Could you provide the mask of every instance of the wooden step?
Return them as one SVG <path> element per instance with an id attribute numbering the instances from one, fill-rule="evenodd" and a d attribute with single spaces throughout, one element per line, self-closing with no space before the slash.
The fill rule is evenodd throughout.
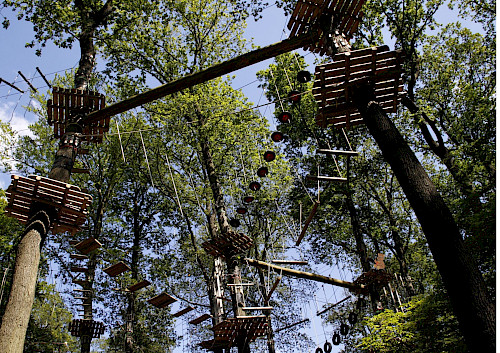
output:
<path id="1" fill-rule="evenodd" d="M 73 272 L 84 273 L 88 272 L 89 269 L 88 268 L 75 266 L 71 266 L 70 271 Z"/>
<path id="2" fill-rule="evenodd" d="M 190 321 L 189 320 L 189 324 L 197 325 L 206 320 L 212 317 L 208 314 L 203 314 L 203 315 L 197 318 Z"/>
<path id="3" fill-rule="evenodd" d="M 133 292 L 148 286 L 152 283 L 147 280 L 144 280 L 128 287 L 127 288 L 128 291 Z"/>
<path id="4" fill-rule="evenodd" d="M 81 168 L 72 168 L 72 173 L 79 174 L 90 174 L 90 170 L 89 169 Z"/>
<path id="5" fill-rule="evenodd" d="M 70 254 L 70 259 L 83 260 L 88 259 L 88 256 L 81 254 Z M 75 245 L 79 242 L 77 240 L 75 244 L 71 244 L 71 245 Z"/>
<path id="6" fill-rule="evenodd" d="M 274 308 L 272 307 L 242 307 L 242 310 L 247 311 L 266 310 L 271 310 Z"/>
<path id="7" fill-rule="evenodd" d="M 76 284 L 77 284 L 83 287 L 84 286 L 88 284 L 90 284 L 90 282 L 86 280 L 73 280 L 73 283 Z"/>
<path id="8" fill-rule="evenodd" d="M 106 273 L 110 276 L 113 277 L 115 277 L 123 273 L 131 270 L 131 268 L 122 261 L 118 263 L 108 267 L 103 270 Z"/>
<path id="9" fill-rule="evenodd" d="M 84 240 L 75 245 L 75 248 L 83 254 L 86 255 L 102 246 L 102 244 L 94 238 L 90 236 L 90 238 Z"/>
<path id="10" fill-rule="evenodd" d="M 335 181 L 346 182 L 347 180 L 347 178 L 338 177 L 322 176 L 316 176 L 308 175 L 307 174 L 306 179 L 310 180 L 321 181 Z"/>
<path id="11" fill-rule="evenodd" d="M 325 149 L 317 149 L 316 152 L 318 154 L 338 155 L 342 155 L 353 156 L 360 154 L 359 153 L 355 151 L 334 150 Z"/>
<path id="12" fill-rule="evenodd" d="M 193 310 L 194 310 L 194 308 L 190 306 L 187 307 L 177 312 L 172 315 L 174 317 L 179 317 Z"/>
<path id="13" fill-rule="evenodd" d="M 177 301 L 178 300 L 166 293 L 162 293 L 160 294 L 147 300 L 148 302 L 158 308 L 163 308 Z"/>

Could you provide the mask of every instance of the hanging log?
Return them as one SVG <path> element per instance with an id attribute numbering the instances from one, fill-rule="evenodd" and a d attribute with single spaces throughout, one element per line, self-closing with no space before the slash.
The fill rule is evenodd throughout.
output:
<path id="1" fill-rule="evenodd" d="M 249 258 L 245 258 L 245 260 L 248 264 L 253 266 L 258 267 L 265 269 L 271 269 L 280 274 L 289 276 L 299 278 L 307 279 L 319 282 L 330 284 L 341 287 L 358 290 L 362 290 L 366 287 L 363 285 L 357 285 L 353 283 L 324 276 L 312 273 L 305 272 L 291 269 L 274 265 L 261 261 Z"/>
<path id="2" fill-rule="evenodd" d="M 315 36 L 312 31 L 307 31 L 299 35 L 265 47 L 257 49 L 234 58 L 219 64 L 214 65 L 197 73 L 191 74 L 169 83 L 160 86 L 140 94 L 136 95 L 97 111 L 91 112 L 83 122 L 82 120 L 82 125 L 86 125 L 102 119 L 106 117 L 110 117 L 151 102 L 158 99 L 194 86 L 254 64 L 300 48 L 310 44 L 315 41 Z"/>
<path id="3" fill-rule="evenodd" d="M 306 221 L 299 237 L 296 242 L 296 246 L 298 246 L 301 242 L 309 225 L 317 211 L 317 209 L 320 203 L 318 202 L 320 201 L 315 201 L 315 202 L 307 219 L 306 220 Z"/>

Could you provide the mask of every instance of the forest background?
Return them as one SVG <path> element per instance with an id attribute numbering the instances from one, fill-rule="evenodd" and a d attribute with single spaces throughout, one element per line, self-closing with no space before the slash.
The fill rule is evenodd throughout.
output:
<path id="1" fill-rule="evenodd" d="M 495 233 L 494 208 L 495 182 L 494 172 L 495 120 L 495 81 L 494 72 L 495 46 L 494 5 L 482 2 L 474 8 L 470 3 L 456 3 L 455 13 L 461 13 L 467 20 L 464 24 L 482 34 L 470 33 L 466 28 L 453 25 L 438 27 L 433 22 L 435 8 L 447 6 L 438 2 L 428 2 L 421 6 L 422 13 L 411 13 L 412 2 L 406 3 L 406 9 L 399 8 L 396 2 L 380 2 L 367 9 L 366 26 L 372 36 L 359 37 L 357 45 L 370 40 L 370 45 L 383 43 L 375 23 L 388 23 L 387 29 L 392 30 L 398 47 L 412 45 L 417 49 L 413 61 L 417 68 L 407 67 L 407 82 L 414 85 L 413 92 L 426 116 L 402 111 L 394 117 L 409 140 L 450 205 L 483 272 L 494 294 L 494 237 Z M 322 190 L 323 197 L 329 200 L 313 222 L 308 241 L 311 252 L 304 249 L 287 254 L 306 257 L 318 272 L 339 274 L 346 270 L 351 277 L 363 272 L 361 257 L 357 257 L 359 250 L 351 235 L 357 225 L 347 199 L 351 196 L 361 217 L 360 226 L 371 260 L 379 252 L 386 253 L 389 269 L 405 277 L 400 290 L 408 307 L 403 310 L 388 297 L 384 306 L 390 309 L 364 323 L 371 330 L 361 329 L 352 331 L 344 350 L 359 349 L 360 345 L 380 351 L 391 351 L 396 344 L 410 350 L 431 351 L 437 347 L 427 347 L 429 332 L 444 338 L 434 341 L 445 347 L 463 347 L 461 339 L 418 225 L 388 168 L 362 128 L 355 127 L 347 133 L 354 148 L 362 153 L 362 157 L 351 162 L 352 191 L 328 186 Z M 261 211 L 269 217 L 281 211 L 291 224 L 298 221 L 297 203 L 291 201 L 303 198 L 303 205 L 310 204 L 301 182 L 294 174 L 314 171 L 319 162 L 312 152 L 317 146 L 327 140 L 339 148 L 350 148 L 341 134 L 318 136 L 323 133 L 313 126 L 314 106 L 310 97 L 305 96 L 302 104 L 298 113 L 305 118 L 302 128 L 285 126 L 279 127 L 291 137 L 285 149 L 281 150 L 280 167 L 275 169 L 276 179 L 270 181 L 268 187 L 283 188 L 288 193 L 260 195 L 259 199 L 272 203 L 279 199 L 281 207 Z M 145 248 L 142 253 L 145 268 L 152 268 L 157 288 L 168 288 L 190 301 L 194 301 L 188 288 L 193 284 L 182 283 L 186 273 L 190 273 L 192 266 L 188 264 L 184 271 L 173 271 L 172 259 L 161 258 L 157 234 L 179 234 L 179 246 L 168 242 L 162 245 L 175 249 L 180 246 L 182 254 L 177 254 L 179 259 L 194 261 L 202 255 L 187 248 L 189 242 L 182 238 L 183 231 L 188 232 L 178 214 L 175 195 L 171 185 L 156 185 L 153 198 L 164 197 L 163 207 L 144 217 L 149 220 L 140 236 Z M 75 309 L 68 294 L 63 294 L 64 302 L 49 284 L 59 282 L 65 276 L 62 264 L 68 263 L 66 254 L 61 260 L 56 238 L 47 244 L 47 260 L 43 266 L 37 308 L 34 312 L 30 334 L 42 337 L 32 341 L 71 341 L 75 348 L 77 343 L 62 331 L 69 318 L 68 310 Z M 299 350 L 320 345 L 331 336 L 355 305 L 354 299 L 336 312 L 324 317 L 324 323 L 306 331 L 296 329 L 276 338 L 278 346 L 283 345 L 282 351 L 289 351 L 300 342 Z M 49 132 L 42 120 L 38 126 L 34 126 L 32 135 L 19 141 L 12 135 L 4 134 L 4 143 L 10 143 L 14 146 L 44 146 L 39 151 L 29 148 L 17 151 L 14 158 L 26 164 L 18 166 L 21 173 L 29 173 L 35 169 L 46 170 L 54 145 L 50 145 Z M 262 80 L 256 83 L 253 73 L 239 83 L 239 72 L 232 87 L 238 88 L 250 82 L 254 86 L 264 83 L 268 100 L 277 99 L 277 89 L 283 97 L 288 91 L 297 69 L 294 56 L 284 55 L 276 60 L 276 64 L 258 75 Z M 173 346 L 178 334 L 166 313 L 155 313 L 165 316 L 164 326 L 153 330 L 148 318 L 151 309 L 139 307 L 137 312 L 139 329 L 135 330 L 136 344 L 164 351 Z M 153 177 L 144 158 L 129 170 L 123 166 L 123 178 L 113 186 L 110 198 L 114 198 L 115 204 L 127 204 L 130 190 L 137 190 L 135 195 L 141 195 L 151 187 Z M 123 298 L 113 297 L 106 283 L 100 283 L 99 294 L 98 316 L 108 323 L 116 322 L 116 316 L 121 317 L 121 326 L 109 325 L 116 329 L 104 346 L 109 350 L 123 345 L 125 333 L 126 309 L 109 303 L 125 302 Z M 248 160 L 237 162 L 243 158 L 237 154 L 233 155 L 236 170 L 256 168 L 259 164 L 259 149 L 271 147 L 265 140 L 268 133 L 265 118 L 255 125 L 255 130 L 237 150 L 247 151 Z M 110 216 L 103 219 L 104 238 L 118 249 L 125 248 L 134 241 L 117 237 L 133 221 L 133 214 L 127 218 L 124 209 L 110 207 Z M 192 196 L 183 206 L 195 215 L 200 207 L 210 214 L 210 205 L 200 205 L 195 194 L 204 195 L 208 190 L 190 190 L 189 175 L 183 165 L 178 164 L 178 183 L 187 188 L 180 194 Z M 298 291 L 297 282 L 289 281 L 281 290 L 279 303 L 284 314 L 298 302 L 306 303 L 306 297 L 317 290 L 311 286 L 309 294 Z M 155 114 L 172 115 L 172 107 L 167 106 L 153 107 L 137 113 L 144 116 L 144 123 L 125 115 L 120 121 L 132 127 L 162 123 L 161 119 L 153 118 Z M 229 205 L 235 208 L 243 195 L 245 174 L 222 170 L 221 175 L 232 176 L 237 185 L 225 185 Z M 229 105 L 228 109 L 242 109 L 246 104 L 239 95 L 220 83 L 226 98 L 229 92 L 233 99 L 228 101 L 216 96 L 195 98 L 204 102 L 218 102 Z M 12 259 L 12 223 L 5 221 L 2 262 L 7 265 Z M 125 96 L 135 90 L 141 90 L 152 81 L 142 81 L 139 73 L 136 81 L 119 78 L 121 87 L 128 87 L 130 91 L 115 93 L 117 97 Z M 10 121 L 12 112 L 25 112 L 20 108 L 30 104 L 11 97 L 9 93 L 8 101 L 2 121 Z M 137 73 L 134 62 L 123 63 L 127 58 L 108 52 L 115 69 Z M 409 34 L 397 27 L 398 14 L 408 10 L 407 17 L 414 16 L 416 25 Z M 126 257 L 128 251 L 110 250 L 102 253 L 98 260 L 101 266 Z M 50 69 L 42 64 L 46 59 L 44 52 L 38 62 L 25 69 L 18 65 L 14 70 L 24 70 L 29 77 L 34 74 L 33 65 L 47 72 L 59 71 L 61 66 Z M 277 314 L 275 320 L 283 326 L 304 317 L 299 304 L 295 315 Z M 290 234 L 277 227 L 268 233 L 275 243 L 289 242 Z M 116 136 L 109 141 L 109 151 L 97 151 L 105 157 L 107 152 L 116 159 L 120 159 L 121 153 Z M 145 158 L 138 136 L 130 141 L 130 154 Z M 157 139 L 165 141 L 164 136 L 155 136 L 146 146 L 152 155 L 159 157 L 161 149 L 153 142 Z M 285 20 L 282 16 L 275 31 L 276 39 L 258 44 L 267 44 L 280 39 Z M 32 105 L 38 116 L 44 116 L 43 107 L 44 97 L 36 97 L 41 103 Z M 398 323 L 398 330 L 385 330 L 376 323 Z M 199 219 L 193 228 L 199 237 L 206 236 L 201 229 L 204 221 Z M 254 89 L 258 94 L 244 93 L 256 104 L 260 99 L 262 89 Z M 235 134 L 242 133 L 250 120 L 246 120 L 238 127 L 231 126 Z M 156 161 L 150 156 L 152 169 L 166 164 L 161 158 Z M 103 79 L 96 76 L 97 84 L 104 88 L 103 82 L 113 82 L 117 77 Z M 15 27 L 0 33 L 12 41 Z M 419 335 L 414 334 L 413 325 L 429 327 Z M 100 161 L 87 161 L 88 165 L 102 166 L 109 156 Z M 90 181 L 83 178 L 80 182 L 87 186 L 96 184 L 91 175 Z M 263 22 L 256 22 L 255 26 L 272 33 Z M 10 82 L 13 73 L 4 73 L 2 68 L 2 77 Z M 151 66 L 144 62 L 142 68 L 151 76 Z M 14 114 L 15 118 L 31 120 L 29 111 L 25 116 Z M 175 220 L 165 228 L 166 220 L 173 215 Z M 308 193 L 315 194 L 315 186 L 308 186 Z M 416 38 L 414 43 L 404 42 L 403 38 Z M 140 341 L 146 331 L 151 340 Z M 141 180 L 139 184 L 129 186 L 130 180 Z M 70 80 L 61 73 L 60 83 Z M 157 169 L 158 173 L 168 176 L 168 171 Z M 19 45 L 30 39 L 14 40 Z M 16 84 L 25 88 L 23 81 L 16 80 Z M 263 110 L 264 116 L 270 118 L 270 111 Z M 283 219 L 276 217 L 275 224 L 283 223 Z M 325 168 L 325 172 L 337 173 L 334 169 Z M 1 16 L 6 16 L 8 9 L 2 9 Z M 3 155 L 5 162 L 14 155 Z M 210 264 L 204 259 L 203 265 L 210 269 Z M 339 263 L 348 270 L 336 269 Z M 192 332 L 195 338 L 202 337 L 198 332 Z M 67 291 L 66 286 L 60 286 L 61 293 Z M 209 55 L 207 61 L 219 61 Z M 303 339 L 305 332 L 311 337 L 307 340 Z M 250 221 L 248 230 L 255 232 Z M 192 338 L 187 341 L 194 345 L 196 339 Z M 249 113 L 248 119 L 259 118 Z M 1 59 L 17 57 L 9 54 Z M 186 98 L 185 106 L 190 106 L 191 102 Z M 329 294 L 324 296 L 325 301 L 332 298 Z M 78 62 L 77 56 L 68 62 Z M 288 297 L 293 291 L 298 297 Z M 385 335 L 389 335 L 383 340 L 376 339 Z M 271 118 L 271 126 L 278 124 Z M 65 55 L 75 51 L 64 50 Z M 168 208 L 170 215 L 162 214 Z M 55 308 L 60 309 L 62 314 L 57 314 Z M 62 48 L 55 57 L 60 58 Z M 260 68 L 266 70 L 268 62 Z M 162 279 L 161 271 L 168 275 Z M 161 336 L 160 343 L 153 341 Z M 221 55 L 233 55 L 222 51 Z M 171 140 L 171 144 L 183 143 Z M 264 247 L 254 250 L 263 252 Z M 431 32 L 434 36 L 424 36 Z M 236 46 L 235 52 L 242 49 Z"/>

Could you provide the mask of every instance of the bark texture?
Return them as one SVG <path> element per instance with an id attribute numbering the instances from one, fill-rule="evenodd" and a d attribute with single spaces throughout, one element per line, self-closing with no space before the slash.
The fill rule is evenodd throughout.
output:
<path id="1" fill-rule="evenodd" d="M 370 87 L 366 86 L 357 89 L 354 96 L 355 102 L 363 118 L 366 125 L 382 151 L 384 157 L 390 165 L 409 201 L 421 225 L 451 301 L 470 352 L 495 352 L 495 307 L 488 295 L 484 281 L 474 261 L 465 247 L 458 228 L 452 214 L 417 158 L 395 126 L 372 96 L 374 90 Z"/>
<path id="2" fill-rule="evenodd" d="M 21 353 L 24 349 L 24 342 L 28 325 L 35 294 L 36 282 L 40 257 L 40 249 L 46 234 L 50 226 L 50 214 L 45 211 L 41 210 L 34 214 L 27 226 L 24 234 L 17 250 L 11 290 L 6 308 L 0 329 L 0 353 Z"/>

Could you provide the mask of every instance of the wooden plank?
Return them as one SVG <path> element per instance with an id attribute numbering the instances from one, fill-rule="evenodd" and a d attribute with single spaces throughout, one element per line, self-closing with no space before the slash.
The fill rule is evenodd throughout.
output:
<path id="1" fill-rule="evenodd" d="M 197 325 L 206 320 L 212 317 L 211 315 L 207 314 L 203 314 L 203 315 L 197 318 L 190 321 L 189 320 L 189 324 Z"/>
<path id="2" fill-rule="evenodd" d="M 130 292 L 134 292 L 145 287 L 149 286 L 152 283 L 147 280 L 144 280 L 128 287 L 127 288 Z"/>
<path id="3" fill-rule="evenodd" d="M 347 296 L 347 297 L 339 301 L 338 302 L 331 305 L 324 309 L 325 310 L 319 311 L 315 314 L 318 316 L 319 316 L 324 313 L 330 310 L 336 306 L 339 305 L 347 300 L 352 296 L 350 295 Z"/>
<path id="4" fill-rule="evenodd" d="M 89 259 L 88 258 L 88 256 L 81 254 L 70 254 L 70 259 L 83 260 Z M 79 242 L 75 240 L 70 240 L 70 245 L 75 245 Z"/>
<path id="5" fill-rule="evenodd" d="M 84 240 L 75 245 L 75 248 L 82 253 L 86 255 L 102 246 L 102 244 L 94 238 L 90 236 L 90 238 Z"/>
<path id="6" fill-rule="evenodd" d="M 305 222 L 304 226 L 296 242 L 296 246 L 298 246 L 301 242 L 304 236 L 309 225 L 317 211 L 318 207 L 320 203 L 319 201 L 315 201 L 310 213 L 308 217 Z"/>
<path id="7" fill-rule="evenodd" d="M 278 276 L 269 292 L 267 294 L 265 298 L 264 299 L 264 303 L 268 303 L 271 296 L 277 287 L 282 277 L 280 276 Z"/>
<path id="8" fill-rule="evenodd" d="M 274 308 L 272 307 L 267 306 L 265 307 L 242 307 L 242 310 L 247 311 L 255 311 L 259 310 L 266 311 L 271 310 Z"/>
<path id="9" fill-rule="evenodd" d="M 293 277 L 307 279 L 315 281 L 320 282 L 351 289 L 357 290 L 361 290 L 366 287 L 363 285 L 358 285 L 353 283 L 324 276 L 312 273 L 305 272 L 291 269 L 275 265 L 261 261 L 248 258 L 243 259 L 250 265 L 264 269 L 271 269 L 279 274 Z"/>
<path id="10" fill-rule="evenodd" d="M 286 326 L 281 328 L 276 329 L 274 332 L 277 333 L 288 329 L 296 326 L 303 323 L 309 322 L 311 320 L 308 318 L 305 319 Z"/>
<path id="11" fill-rule="evenodd" d="M 164 292 L 154 297 L 147 300 L 149 303 L 158 308 L 163 308 L 177 301 L 177 299 Z"/>
<path id="12" fill-rule="evenodd" d="M 249 52 L 219 64 L 214 65 L 197 73 L 191 74 L 169 83 L 160 86 L 140 94 L 131 97 L 97 111 L 91 113 L 80 123 L 85 124 L 90 124 L 106 117 L 110 117 L 151 102 L 158 99 L 230 73 L 237 70 L 254 64 L 300 48 L 309 43 L 314 39 L 315 34 L 307 32 L 297 36 L 295 36 L 275 44 Z"/>
<path id="13" fill-rule="evenodd" d="M 70 271 L 73 272 L 84 273 L 88 272 L 89 269 L 88 268 L 75 266 L 71 266 Z"/>
<path id="14" fill-rule="evenodd" d="M 359 153 L 355 151 L 339 150 L 320 149 L 317 149 L 316 152 L 318 154 L 338 155 L 340 155 L 355 156 L 359 154 Z"/>
<path id="15" fill-rule="evenodd" d="M 131 270 L 131 268 L 126 264 L 122 261 L 120 262 L 115 264 L 104 269 L 103 271 L 109 275 L 111 277 L 115 277 L 123 273 Z"/>
<path id="16" fill-rule="evenodd" d="M 172 315 L 174 317 L 179 317 L 193 310 L 194 310 L 194 308 L 190 306 L 187 307 L 177 312 Z"/>
<path id="17" fill-rule="evenodd" d="M 347 178 L 338 177 L 322 176 L 316 176 L 308 175 L 307 174 L 306 179 L 310 180 L 319 181 L 335 181 L 346 182 L 347 180 Z"/>

